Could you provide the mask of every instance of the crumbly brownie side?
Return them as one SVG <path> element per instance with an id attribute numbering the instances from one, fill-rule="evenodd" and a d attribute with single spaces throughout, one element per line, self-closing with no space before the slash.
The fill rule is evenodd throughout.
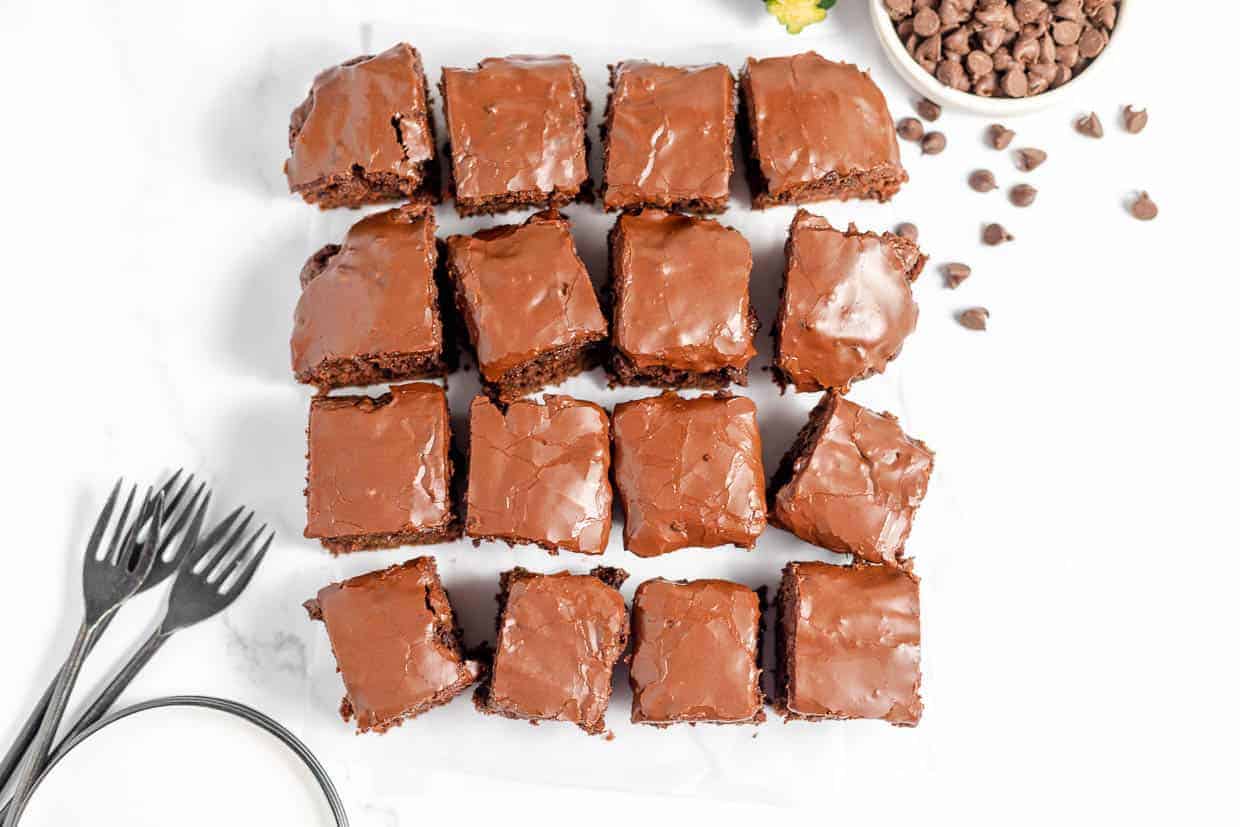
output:
<path id="1" fill-rule="evenodd" d="M 774 344 L 774 357 L 771 367 L 772 378 L 780 387 L 782 392 L 795 382 L 780 368 L 781 354 L 781 332 L 786 322 L 785 295 L 787 289 L 788 271 L 794 247 L 794 234 L 791 230 L 785 243 L 784 265 L 779 298 L 779 311 L 771 331 Z M 917 244 L 891 232 L 879 234 L 869 231 L 861 232 L 853 223 L 846 230 L 838 231 L 849 237 L 880 237 L 895 247 L 901 259 L 912 262 L 905 272 L 906 279 L 912 284 L 919 277 L 928 259 L 920 250 Z M 860 381 L 874 375 L 874 370 L 857 377 L 851 381 Z M 898 357 L 898 352 L 891 356 L 888 363 Z M 820 385 L 812 390 L 827 390 Z M 848 388 L 844 387 L 839 392 L 846 392 Z"/>
<path id="2" fill-rule="evenodd" d="M 831 200 L 871 199 L 886 203 L 908 179 L 907 173 L 899 165 L 887 163 L 870 169 L 850 170 L 845 176 L 833 171 L 813 181 L 806 182 L 777 193 L 772 193 L 761 167 L 755 126 L 756 115 L 754 108 L 749 72 L 743 72 L 740 82 L 741 109 L 744 116 L 738 116 L 741 144 L 745 154 L 746 176 L 751 194 L 752 208 L 759 209 L 783 205 L 808 203 Z"/>
<path id="3" fill-rule="evenodd" d="M 829 424 L 834 413 L 838 397 L 835 392 L 828 391 L 812 410 L 806 423 L 799 431 L 793 443 L 784 454 L 768 486 L 768 523 L 781 527 L 775 517 L 774 502 L 779 491 L 793 481 L 797 461 L 803 458 L 808 459 L 812 454 L 823 432 Z"/>
<path id="4" fill-rule="evenodd" d="M 774 623 L 775 631 L 775 656 L 774 697 L 770 700 L 777 713 L 789 718 L 788 701 L 791 682 L 795 665 L 795 627 L 798 597 L 796 588 L 795 567 L 791 562 L 784 567 L 780 584 L 775 601 L 777 616 Z"/>

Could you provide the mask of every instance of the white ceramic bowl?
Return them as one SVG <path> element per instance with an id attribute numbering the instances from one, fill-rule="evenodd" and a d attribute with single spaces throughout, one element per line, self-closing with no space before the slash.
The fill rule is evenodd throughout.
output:
<path id="1" fill-rule="evenodd" d="M 999 116 L 1011 116 L 1029 113 L 1053 106 L 1075 97 L 1090 80 L 1111 63 L 1118 38 L 1122 43 L 1122 37 L 1132 0 L 1124 0 L 1120 3 L 1115 27 L 1107 46 L 1085 71 L 1062 86 L 1044 93 L 1024 98 L 986 98 L 947 87 L 920 66 L 907 51 L 901 42 L 882 0 L 869 0 L 872 20 L 876 35 L 890 61 L 904 79 L 920 94 L 946 107 L 952 107 L 980 114 Z"/>

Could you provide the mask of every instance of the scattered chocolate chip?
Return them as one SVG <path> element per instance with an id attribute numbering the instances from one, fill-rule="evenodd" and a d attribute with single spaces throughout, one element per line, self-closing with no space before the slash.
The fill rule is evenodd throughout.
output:
<path id="1" fill-rule="evenodd" d="M 941 116 L 941 107 L 936 103 L 928 99 L 923 98 L 917 102 L 915 109 L 921 117 L 927 121 L 934 122 Z"/>
<path id="2" fill-rule="evenodd" d="M 982 193 L 993 191 L 997 186 L 994 175 L 989 170 L 979 169 L 970 174 L 968 181 L 970 188 L 977 192 Z"/>
<path id="3" fill-rule="evenodd" d="M 951 289 L 955 289 L 971 275 L 971 268 L 963 263 L 953 262 L 944 265 L 943 269 L 944 281 L 946 286 Z"/>
<path id="4" fill-rule="evenodd" d="M 982 239 L 986 245 L 995 246 L 1015 239 L 1004 227 L 996 223 L 992 223 L 985 226 L 983 233 Z"/>
<path id="5" fill-rule="evenodd" d="M 1075 123 L 1075 128 L 1077 132 L 1088 137 L 1099 138 L 1103 137 L 1103 128 L 1101 122 L 1096 113 L 1092 112 L 1089 115 L 1080 117 Z"/>
<path id="6" fill-rule="evenodd" d="M 922 139 L 921 146 L 923 154 L 932 155 L 940 154 L 946 148 L 946 136 L 941 132 L 935 131 L 926 134 Z"/>
<path id="7" fill-rule="evenodd" d="M 1009 146 L 1016 133 L 1000 124 L 993 124 L 989 127 L 988 136 L 990 144 L 994 149 L 1003 150 Z"/>
<path id="8" fill-rule="evenodd" d="M 1123 112 L 1123 117 L 1125 128 L 1129 133 L 1136 134 L 1141 132 L 1146 126 L 1148 122 L 1148 115 L 1146 110 L 1136 110 L 1130 105 L 1125 105 Z"/>
<path id="9" fill-rule="evenodd" d="M 1147 192 L 1142 191 L 1132 204 L 1130 208 L 1131 214 L 1136 218 L 1143 221 L 1148 221 L 1154 219 L 1158 214 L 1158 207 L 1150 198 Z"/>
<path id="10" fill-rule="evenodd" d="M 1042 150 L 1034 148 L 1023 148 L 1016 151 L 1015 162 L 1018 169 L 1028 172 L 1034 170 L 1047 160 L 1047 153 Z"/>
<path id="11" fill-rule="evenodd" d="M 916 118 L 908 117 L 899 121 L 897 125 L 897 133 L 901 138 L 911 141 L 920 141 L 925 132 L 922 122 Z"/>
<path id="12" fill-rule="evenodd" d="M 1014 186 L 1009 193 L 1009 197 L 1012 204 L 1018 207 L 1027 207 L 1033 204 L 1037 194 L 1037 189 L 1030 185 L 1022 183 Z"/>
<path id="13" fill-rule="evenodd" d="M 960 312 L 957 316 L 958 323 L 969 330 L 980 331 L 985 331 L 987 327 L 989 312 L 986 308 L 980 307 L 975 307 Z"/>
<path id="14" fill-rule="evenodd" d="M 898 224 L 895 231 L 898 236 L 914 243 L 918 242 L 919 234 L 918 228 L 915 224 L 908 222 Z"/>

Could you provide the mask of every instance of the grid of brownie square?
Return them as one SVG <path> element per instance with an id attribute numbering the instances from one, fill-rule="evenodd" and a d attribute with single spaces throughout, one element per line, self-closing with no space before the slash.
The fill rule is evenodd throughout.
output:
<path id="1" fill-rule="evenodd" d="M 608 367 L 614 380 L 625 385 L 642 384 L 673 388 L 722 388 L 731 383 L 748 384 L 748 363 L 756 354 L 753 341 L 759 323 L 748 294 L 752 259 L 749 244 L 739 232 L 711 220 L 648 209 L 619 217 L 610 235 L 610 279 L 608 291 L 611 309 L 612 350 Z"/>
<path id="2" fill-rule="evenodd" d="M 808 543 L 874 563 L 899 564 L 915 515 L 925 495 L 935 458 L 925 444 L 906 435 L 894 416 L 874 412 L 829 392 L 813 411 L 772 479 L 771 523 L 787 529 Z"/>
<path id="3" fill-rule="evenodd" d="M 599 363 L 605 349 L 607 326 L 587 271 L 576 251 L 568 221 L 553 210 L 532 215 L 524 224 L 493 227 L 471 236 L 455 235 L 446 240 L 446 267 L 455 292 L 457 306 L 476 354 L 484 390 L 504 403 L 563 380 Z"/>
<path id="4" fill-rule="evenodd" d="M 547 395 L 542 403 L 526 400 L 513 401 L 504 411 L 484 396 L 475 397 L 470 410 L 470 448 L 465 533 L 472 538 L 535 544 L 555 554 L 560 549 L 587 554 L 601 554 L 607 545 L 611 527 L 612 495 L 610 481 L 610 430 L 608 414 L 598 405 L 564 396 Z"/>
<path id="5" fill-rule="evenodd" d="M 480 664 L 464 658 L 449 599 L 441 584 L 433 557 L 420 557 L 399 565 L 361 575 L 323 588 L 305 606 L 311 617 L 325 624 L 338 667 L 347 691 L 340 710 L 345 719 L 355 718 L 358 731 L 384 731 L 449 700 L 479 679 Z"/>
<path id="6" fill-rule="evenodd" d="M 883 371 L 899 353 L 908 335 L 914 330 L 919 313 L 911 287 L 927 260 L 915 244 L 892 233 L 878 234 L 860 231 L 851 226 L 845 231 L 835 229 L 823 218 L 799 209 L 791 225 L 785 249 L 785 268 L 775 332 L 775 360 L 773 376 L 781 385 L 793 385 L 797 391 L 848 390 L 851 383 Z"/>
<path id="7" fill-rule="evenodd" d="M 312 256 L 301 272 L 302 292 L 296 307 L 291 345 L 293 369 L 298 381 L 324 388 L 358 386 L 443 375 L 448 369 L 435 273 L 437 257 L 434 211 L 422 205 L 412 205 L 372 215 L 356 223 L 348 232 L 342 245 L 327 245 Z"/>
<path id="8" fill-rule="evenodd" d="M 741 140 L 749 152 L 747 168 L 753 207 L 759 209 L 777 205 L 857 198 L 888 200 L 908 178 L 899 160 L 898 140 L 885 98 L 867 74 L 851 64 L 832 62 L 811 51 L 799 55 L 746 60 L 740 83 L 746 133 Z"/>
<path id="9" fill-rule="evenodd" d="M 306 99 L 292 113 L 289 131 L 290 157 L 284 167 L 290 190 L 322 208 L 355 207 L 369 203 L 400 199 L 430 203 L 438 200 L 439 174 L 432 120 L 429 114 L 427 84 L 419 52 L 403 42 L 378 55 L 359 57 L 318 74 Z"/>
<path id="10" fill-rule="evenodd" d="M 491 674 L 474 699 L 481 711 L 529 721 L 561 721 L 575 724 L 592 735 L 605 731 L 605 714 L 611 693 L 613 671 L 627 644 L 629 629 L 627 609 L 618 588 L 628 576 L 623 570 L 599 567 L 586 576 L 568 573 L 538 574 L 518 568 L 502 574 L 496 648 Z"/>
<path id="11" fill-rule="evenodd" d="M 906 726 L 917 725 L 921 715 L 919 579 L 903 567 L 874 565 L 838 566 L 820 562 L 796 562 L 786 565 L 778 599 L 780 616 L 777 626 L 777 702 L 788 718 L 809 720 L 869 718 Z"/>
<path id="12" fill-rule="evenodd" d="M 683 67 L 665 66 L 635 59 L 611 66 L 611 91 L 602 133 L 604 142 L 603 203 L 607 210 L 652 206 L 702 213 L 716 213 L 726 210 L 729 194 L 736 109 L 734 76 L 726 66 L 719 64 Z"/>
<path id="13" fill-rule="evenodd" d="M 757 723 L 765 719 L 758 662 L 761 632 L 761 609 L 758 595 L 746 586 L 721 580 L 671 581 L 656 579 L 642 583 L 635 594 L 633 616 L 634 646 L 630 666 L 630 681 L 633 692 L 632 722 L 662 726 L 678 723 Z"/>
<path id="14" fill-rule="evenodd" d="M 490 214 L 524 206 L 563 207 L 589 191 L 586 127 L 589 104 L 579 70 L 568 56 L 558 55 L 545 57 L 515 56 L 482 60 L 476 68 L 444 68 L 440 86 L 448 132 L 451 176 L 447 182 L 460 215 Z"/>
<path id="15" fill-rule="evenodd" d="M 307 522 L 305 537 L 317 539 L 334 553 L 445 541 L 459 536 L 459 525 L 453 511 L 451 493 L 450 425 L 444 388 L 426 382 L 392 386 L 390 393 L 377 398 L 366 396 L 319 396 L 312 399 L 308 431 Z"/>
<path id="16" fill-rule="evenodd" d="M 613 416 L 613 458 L 616 486 L 625 516 L 624 541 L 627 550 L 645 558 L 687 548 L 732 545 L 751 550 L 766 525 L 763 467 L 755 404 L 749 399 L 724 393 L 687 399 L 668 391 L 658 396 L 617 404 Z"/>

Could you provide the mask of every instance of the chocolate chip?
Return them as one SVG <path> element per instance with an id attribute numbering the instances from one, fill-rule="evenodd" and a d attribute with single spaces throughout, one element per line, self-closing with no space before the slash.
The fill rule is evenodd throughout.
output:
<path id="1" fill-rule="evenodd" d="M 984 193 L 992 191 L 997 188 L 995 177 L 989 170 L 979 169 L 970 174 L 968 181 L 969 186 L 975 191 L 980 193 Z"/>
<path id="2" fill-rule="evenodd" d="M 996 75 L 993 72 L 978 78 L 974 84 L 973 93 L 981 97 L 993 97 L 998 90 L 998 83 Z"/>
<path id="3" fill-rule="evenodd" d="M 917 102 L 915 109 L 921 117 L 927 121 L 934 122 L 941 116 L 941 107 L 936 103 L 928 99 L 923 98 Z"/>
<path id="4" fill-rule="evenodd" d="M 908 117 L 899 121 L 897 125 L 897 134 L 903 139 L 911 141 L 919 141 L 923 137 L 925 132 L 923 124 L 916 118 Z"/>
<path id="5" fill-rule="evenodd" d="M 921 146 L 923 154 L 930 155 L 936 155 L 942 153 L 946 146 L 946 136 L 941 132 L 936 131 L 925 134 L 921 142 Z"/>
<path id="6" fill-rule="evenodd" d="M 1150 198 L 1147 192 L 1142 191 L 1132 204 L 1130 208 L 1131 214 L 1136 218 L 1143 221 L 1148 221 L 1154 219 L 1158 214 L 1158 207 Z"/>
<path id="7" fill-rule="evenodd" d="M 1015 161 L 1017 168 L 1023 171 L 1032 171 L 1038 167 L 1047 160 L 1047 153 L 1042 150 L 1034 148 L 1023 148 L 1018 150 L 1017 149 Z"/>
<path id="8" fill-rule="evenodd" d="M 1047 9 L 1047 3 L 1043 0 L 1016 0 L 1015 7 L 1015 13 L 1017 20 L 1023 23 L 1031 23 L 1038 19 L 1041 14 Z"/>
<path id="9" fill-rule="evenodd" d="M 976 78 L 991 74 L 994 69 L 993 61 L 990 55 L 981 50 L 973 50 L 967 56 L 965 60 L 966 65 L 970 73 Z"/>
<path id="10" fill-rule="evenodd" d="M 1067 20 L 1080 21 L 1084 19 L 1083 6 L 1082 0 L 1063 0 L 1054 7 L 1054 15 L 1059 18 Z"/>
<path id="11" fill-rule="evenodd" d="M 951 289 L 955 289 L 971 275 L 971 268 L 963 263 L 953 262 L 945 264 L 943 268 L 944 281 L 946 286 Z"/>
<path id="12" fill-rule="evenodd" d="M 919 233 L 918 227 L 914 224 L 907 221 L 896 226 L 896 234 L 900 237 L 917 244 Z"/>
<path id="13" fill-rule="evenodd" d="M 1008 97 L 1019 98 L 1027 96 L 1029 91 L 1028 79 L 1023 69 L 1015 67 L 1005 72 L 1001 82 L 1000 87 Z"/>
<path id="14" fill-rule="evenodd" d="M 1092 112 L 1087 116 L 1083 116 L 1075 122 L 1075 128 L 1077 132 L 1083 135 L 1094 138 L 1102 138 L 1104 133 L 1102 125 L 1096 113 Z"/>
<path id="15" fill-rule="evenodd" d="M 1107 35 L 1101 30 L 1091 27 L 1086 29 L 1080 36 L 1078 43 L 1080 49 L 1080 53 L 1084 58 L 1091 59 L 1096 58 L 1106 46 L 1108 41 Z"/>
<path id="16" fill-rule="evenodd" d="M 919 35 L 923 37 L 929 37 L 940 32 L 941 22 L 937 13 L 931 8 L 927 6 L 920 9 L 914 17 L 914 31 Z"/>
<path id="17" fill-rule="evenodd" d="M 1018 62 L 1027 66 L 1036 61 L 1040 53 L 1041 48 L 1039 43 L 1035 38 L 1027 37 L 1021 37 L 1016 40 L 1012 47 L 1011 52 L 1014 59 Z"/>
<path id="18" fill-rule="evenodd" d="M 1148 122 L 1148 115 L 1146 110 L 1136 110 L 1130 105 L 1126 105 L 1123 111 L 1123 118 L 1125 127 L 1128 132 L 1134 134 L 1140 133 L 1146 126 Z"/>
<path id="19" fill-rule="evenodd" d="M 947 60 L 939 64 L 935 74 L 936 79 L 949 88 L 967 92 L 969 86 L 965 71 L 959 62 L 952 60 Z"/>
<path id="20" fill-rule="evenodd" d="M 982 239 L 986 245 L 995 246 L 1015 239 L 1004 227 L 996 223 L 992 223 L 985 226 L 983 233 Z"/>
<path id="21" fill-rule="evenodd" d="M 1006 149 L 1010 144 L 1016 133 L 1000 124 L 993 124 L 989 127 L 988 136 L 990 144 L 994 149 L 1001 150 Z"/>
<path id="22" fill-rule="evenodd" d="M 1100 7 L 1095 14 L 1090 17 L 1094 22 L 1108 30 L 1113 30 L 1117 19 L 1118 13 L 1116 6 L 1113 4 L 1108 4 Z"/>
<path id="23" fill-rule="evenodd" d="M 891 18 L 899 20 L 912 14 L 913 0 L 885 0 L 885 5 Z"/>
<path id="24" fill-rule="evenodd" d="M 1069 20 L 1062 20 L 1055 23 L 1051 29 L 1052 35 L 1056 43 L 1060 45 L 1064 45 L 1077 44 L 1081 38 L 1082 32 L 1082 27 L 1080 23 Z"/>
<path id="25" fill-rule="evenodd" d="M 1027 207 L 1032 205 L 1037 195 L 1037 189 L 1030 185 L 1022 183 L 1012 187 L 1009 193 L 1009 197 L 1012 204 L 1018 207 Z"/>
<path id="26" fill-rule="evenodd" d="M 960 56 L 969 52 L 969 31 L 964 28 L 958 28 L 943 38 L 943 47 L 948 53 Z"/>
<path id="27" fill-rule="evenodd" d="M 970 330 L 979 331 L 985 331 L 987 327 L 989 312 L 986 308 L 980 307 L 975 307 L 960 312 L 957 317 L 958 322 L 964 327 Z"/>

